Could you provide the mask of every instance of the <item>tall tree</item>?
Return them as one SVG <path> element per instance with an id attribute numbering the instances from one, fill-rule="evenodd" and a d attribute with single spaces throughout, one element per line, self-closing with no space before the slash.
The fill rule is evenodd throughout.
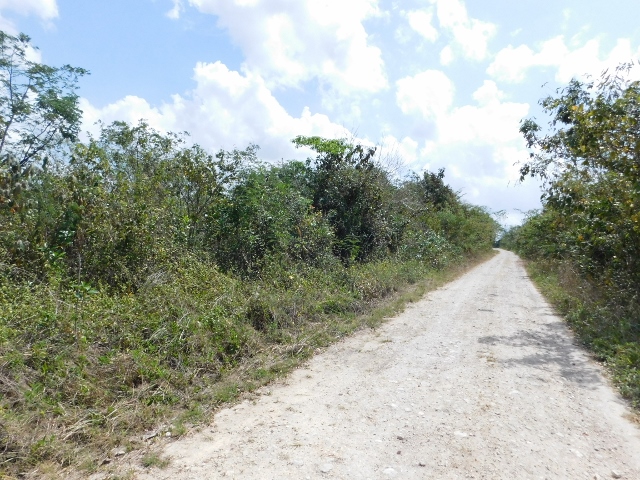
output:
<path id="1" fill-rule="evenodd" d="M 79 133 L 81 112 L 78 106 L 77 83 L 79 78 L 88 73 L 86 70 L 65 65 L 61 67 L 48 66 L 32 60 L 34 49 L 27 34 L 13 36 L 0 31 L 0 166 L 6 166 L 10 163 L 19 164 L 23 169 L 34 163 L 43 160 L 48 152 L 62 145 L 66 140 L 74 141 Z"/>

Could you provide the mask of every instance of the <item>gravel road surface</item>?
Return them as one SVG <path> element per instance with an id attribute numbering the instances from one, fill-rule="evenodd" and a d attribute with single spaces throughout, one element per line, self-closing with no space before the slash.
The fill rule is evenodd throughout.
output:
<path id="1" fill-rule="evenodd" d="M 210 426 L 197 433 L 167 444 L 162 454 L 173 458 L 169 468 L 140 470 L 135 478 L 146 479 L 411 479 L 640 479 L 640 430 L 629 420 L 630 412 L 602 374 L 602 370 L 576 343 L 573 337 L 532 284 L 516 255 L 501 250 L 499 254 L 455 281 L 431 293 L 375 331 L 362 332 L 327 349 L 280 383 L 263 388 L 258 397 L 219 412 Z"/>

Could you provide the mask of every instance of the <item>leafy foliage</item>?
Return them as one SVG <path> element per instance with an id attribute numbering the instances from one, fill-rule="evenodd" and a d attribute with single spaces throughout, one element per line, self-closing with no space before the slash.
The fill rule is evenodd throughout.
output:
<path id="1" fill-rule="evenodd" d="M 423 198 L 423 202 L 432 206 L 434 209 L 441 210 L 449 206 L 453 206 L 460 202 L 457 195 L 444 181 L 445 168 L 441 168 L 437 174 L 430 172 L 423 172 L 423 177 L 414 176 L 413 183 L 418 191 L 417 193 Z"/>
<path id="2" fill-rule="evenodd" d="M 388 175 L 376 164 L 374 156 L 376 149 L 352 144 L 343 139 L 327 140 L 316 137 L 304 137 L 300 136 L 292 141 L 297 147 L 308 146 L 317 152 L 315 160 L 309 160 L 309 164 L 314 166 L 309 179 L 314 208 L 325 216 L 332 226 L 335 233 L 334 251 L 346 264 L 358 260 L 365 260 L 379 255 L 383 256 L 392 236 L 386 220 L 388 218 L 385 197 L 391 188 Z"/>
<path id="3" fill-rule="evenodd" d="M 215 246 L 215 256 L 218 262 L 224 269 L 240 273 L 253 274 L 259 273 L 269 261 L 278 258 L 282 261 L 302 261 L 316 265 L 331 256 L 331 247 L 334 237 L 333 231 L 321 213 L 314 210 L 310 199 L 304 197 L 295 187 L 286 181 L 290 168 L 286 167 L 260 168 L 247 172 L 232 189 L 227 200 L 221 204 L 216 215 L 218 236 Z"/>
<path id="4" fill-rule="evenodd" d="M 78 134 L 81 115 L 78 105 L 78 97 L 75 93 L 77 80 L 88 72 L 84 69 L 68 66 L 52 67 L 29 60 L 31 47 L 29 36 L 22 34 L 15 36 L 0 31 L 0 165 L 6 163 L 11 156 L 23 167 L 43 160 L 45 154 L 58 147 L 65 141 L 74 141 Z"/>

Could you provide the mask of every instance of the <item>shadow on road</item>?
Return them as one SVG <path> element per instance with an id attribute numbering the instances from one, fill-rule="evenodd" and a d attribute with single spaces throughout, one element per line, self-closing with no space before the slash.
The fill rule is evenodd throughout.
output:
<path id="1" fill-rule="evenodd" d="M 595 388 L 603 384 L 596 369 L 587 362 L 576 346 L 571 343 L 571 339 L 567 337 L 565 325 L 561 322 L 554 322 L 543 325 L 544 331 L 521 330 L 510 336 L 485 336 L 478 339 L 478 343 L 490 345 L 501 345 L 518 348 L 526 349 L 523 356 L 506 359 L 498 359 L 497 362 L 508 368 L 522 365 L 544 370 L 549 370 L 558 368 L 563 378 L 587 388 Z"/>

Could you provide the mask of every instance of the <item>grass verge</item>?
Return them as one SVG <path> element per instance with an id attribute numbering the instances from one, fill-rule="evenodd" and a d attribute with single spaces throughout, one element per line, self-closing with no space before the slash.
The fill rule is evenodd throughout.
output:
<path id="1" fill-rule="evenodd" d="M 601 287 L 591 283 L 577 272 L 570 263 L 564 262 L 530 260 L 525 263 L 528 273 L 544 295 L 565 318 L 577 337 L 596 359 L 604 364 L 610 373 L 610 377 L 624 398 L 629 400 L 636 413 L 640 412 L 640 307 L 633 299 L 616 292 L 608 292 Z"/>

